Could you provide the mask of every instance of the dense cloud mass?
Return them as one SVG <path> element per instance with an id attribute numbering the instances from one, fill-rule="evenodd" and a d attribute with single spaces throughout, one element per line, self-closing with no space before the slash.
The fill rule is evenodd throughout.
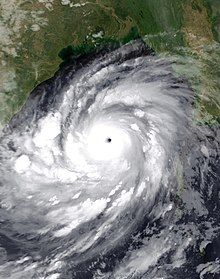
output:
<path id="1" fill-rule="evenodd" d="M 203 278 L 219 278 L 220 266 L 219 215 L 220 211 L 219 192 L 219 146 L 220 136 L 218 128 L 196 123 L 193 116 L 195 95 L 186 80 L 175 77 L 172 71 L 172 62 L 157 56 L 141 41 L 137 40 L 114 51 L 99 54 L 85 58 L 60 70 L 54 77 L 37 87 L 31 94 L 24 107 L 10 122 L 2 133 L 0 149 L 0 173 L 1 177 L 0 198 L 0 272 L 1 278 L 45 278 L 49 279 L 62 278 L 96 279 L 107 278 L 146 278 L 150 279 Z"/>

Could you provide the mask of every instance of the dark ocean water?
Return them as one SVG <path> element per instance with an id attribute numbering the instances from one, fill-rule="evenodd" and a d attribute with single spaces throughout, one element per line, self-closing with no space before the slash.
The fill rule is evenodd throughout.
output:
<path id="1" fill-rule="evenodd" d="M 31 94 L 25 105 L 5 128 L 1 135 L 0 156 L 1 185 L 0 190 L 0 264 L 0 278 L 45 278 L 49 279 L 62 278 L 147 278 L 151 279 L 202 278 L 220 278 L 220 234 L 219 221 L 220 205 L 219 198 L 220 180 L 219 150 L 220 134 L 218 127 L 197 123 L 194 119 L 194 112 L 196 95 L 185 78 L 174 76 L 173 69 L 176 60 L 156 56 L 140 39 L 113 51 L 108 51 L 84 58 L 60 70 L 54 77 L 38 86 Z"/>

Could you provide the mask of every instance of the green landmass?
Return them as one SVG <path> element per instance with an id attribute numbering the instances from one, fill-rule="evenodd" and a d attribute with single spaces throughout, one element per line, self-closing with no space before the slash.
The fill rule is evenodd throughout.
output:
<path id="1" fill-rule="evenodd" d="M 1 0 L 0 7 L 0 59 L 1 63 L 0 74 L 0 88 L 1 98 L 0 123 L 4 124 L 21 108 L 30 92 L 38 84 L 54 75 L 58 68 L 69 60 L 92 51 L 108 43 L 125 43 L 139 35 L 160 55 L 175 55 L 183 59 L 182 67 L 176 69 L 177 73 L 187 75 L 198 95 L 197 110 L 197 118 L 206 123 L 213 123 L 219 119 L 219 87 L 219 65 L 220 4 L 219 0 L 121 0 L 94 0 L 90 1 L 60 0 Z M 193 63 L 194 71 L 189 75 L 188 67 Z"/>

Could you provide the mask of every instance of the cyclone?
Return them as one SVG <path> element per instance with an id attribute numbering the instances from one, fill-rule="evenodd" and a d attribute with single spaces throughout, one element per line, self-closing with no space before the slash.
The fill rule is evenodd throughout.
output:
<path id="1" fill-rule="evenodd" d="M 49 279 L 62 278 L 155 278 L 219 278 L 220 267 L 219 260 L 220 244 L 219 215 L 220 211 L 219 194 L 219 148 L 220 134 L 218 128 L 197 123 L 194 118 L 194 104 L 196 96 L 186 79 L 176 76 L 172 69 L 173 60 L 158 56 L 141 40 L 135 40 L 114 50 L 102 51 L 90 56 L 83 57 L 59 70 L 53 78 L 42 83 L 32 92 L 23 108 L 11 120 L 2 132 L 0 147 L 0 171 L 1 175 L 0 196 L 0 275 L 4 278 L 45 278 Z"/>

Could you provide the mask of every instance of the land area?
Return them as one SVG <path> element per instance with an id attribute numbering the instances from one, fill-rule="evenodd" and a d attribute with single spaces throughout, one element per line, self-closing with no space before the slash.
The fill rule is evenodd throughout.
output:
<path id="1" fill-rule="evenodd" d="M 100 42 L 113 41 L 123 42 L 124 38 L 128 38 L 133 27 L 143 39 L 159 54 L 174 56 L 183 61 L 181 66 L 176 69 L 177 74 L 184 75 L 189 79 L 198 95 L 197 110 L 197 120 L 209 123 L 214 123 L 220 119 L 219 99 L 220 83 L 220 51 L 219 47 L 220 31 L 220 0 L 131 0 L 80 0 L 1 0 L 0 7 L 0 126 L 4 125 L 22 106 L 30 93 L 38 84 L 54 75 L 64 60 L 69 58 L 64 50 L 72 50 L 69 54 L 73 56 L 79 55 L 92 46 L 100 45 Z"/>

